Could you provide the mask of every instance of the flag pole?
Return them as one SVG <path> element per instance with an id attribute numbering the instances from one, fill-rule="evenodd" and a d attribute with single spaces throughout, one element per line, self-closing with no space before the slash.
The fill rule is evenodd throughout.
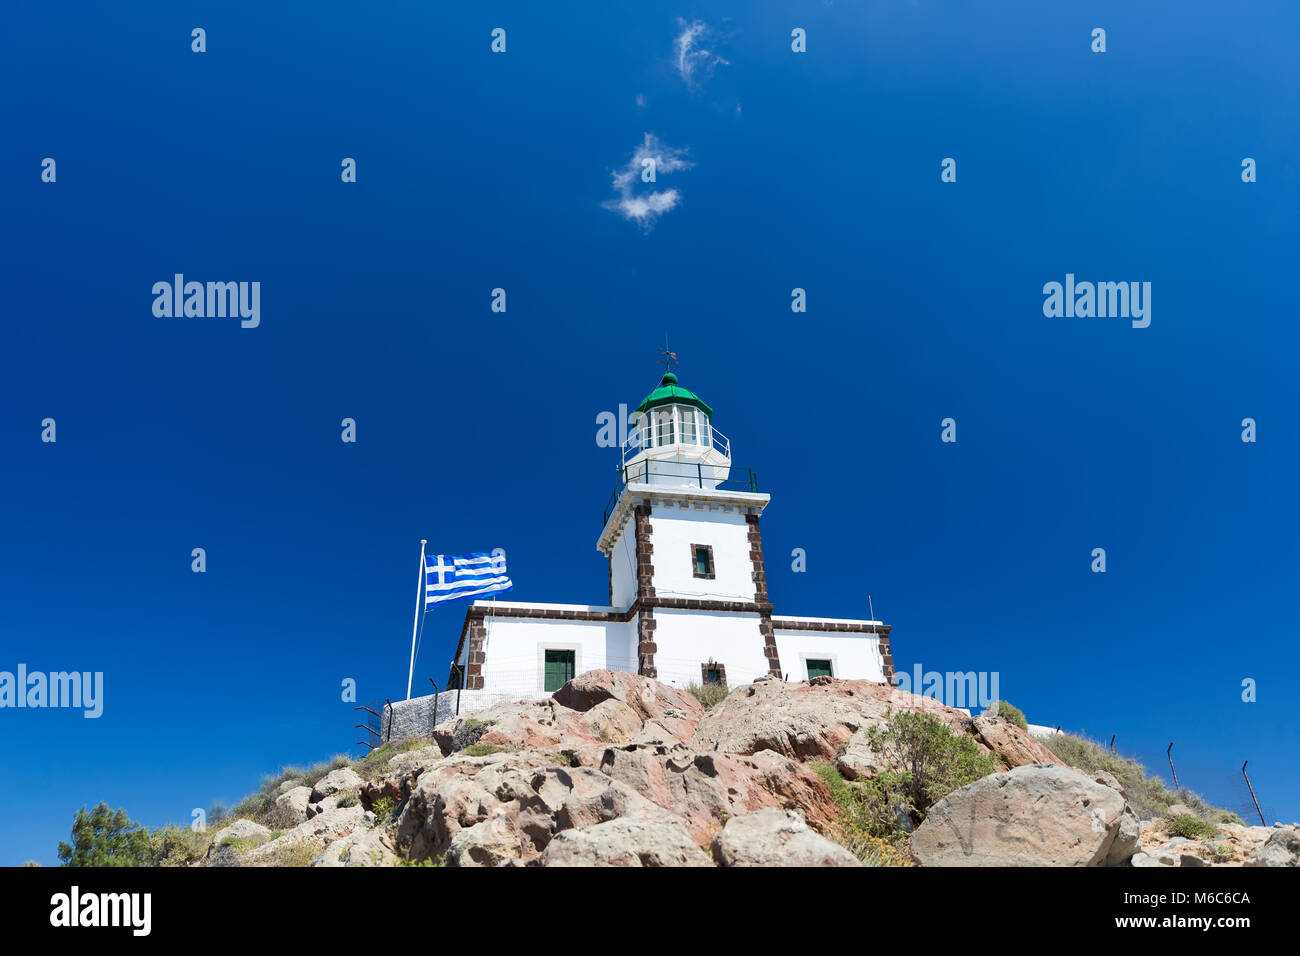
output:
<path id="1" fill-rule="evenodd" d="M 411 694 L 416 644 L 416 637 L 420 615 L 424 605 L 425 573 L 425 547 L 428 539 L 421 539 L 421 551 L 419 565 L 419 573 L 417 585 L 417 599 L 415 617 L 413 625 L 410 666 L 408 673 L 407 701 L 411 699 Z"/>

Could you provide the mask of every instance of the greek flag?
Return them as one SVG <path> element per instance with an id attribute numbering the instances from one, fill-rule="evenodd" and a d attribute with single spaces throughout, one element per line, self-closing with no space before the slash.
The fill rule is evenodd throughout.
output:
<path id="1" fill-rule="evenodd" d="M 457 556 L 447 555 L 425 555 L 425 609 L 439 603 L 457 599 L 510 590 L 513 585 L 507 574 L 506 558 L 502 551 L 494 554 L 478 553 Z"/>

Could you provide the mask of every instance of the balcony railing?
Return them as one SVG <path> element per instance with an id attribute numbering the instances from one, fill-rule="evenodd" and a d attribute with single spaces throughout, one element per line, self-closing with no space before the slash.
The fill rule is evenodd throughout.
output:
<path id="1" fill-rule="evenodd" d="M 683 488 L 698 487 L 702 489 L 721 489 L 757 493 L 758 487 L 755 473 L 751 468 L 732 465 L 717 466 L 696 462 L 674 462 L 647 459 L 620 470 L 618 482 L 609 499 L 603 513 L 602 528 L 606 524 L 629 485 L 633 483 L 660 485 L 671 488 Z"/>
<path id="2" fill-rule="evenodd" d="M 730 459 L 730 441 L 709 423 L 693 426 L 689 423 L 675 422 L 648 423 L 634 430 L 628 436 L 622 447 L 622 461 L 625 466 L 640 453 L 653 448 L 667 448 L 679 445 L 694 448 L 701 447 L 713 449 Z"/>

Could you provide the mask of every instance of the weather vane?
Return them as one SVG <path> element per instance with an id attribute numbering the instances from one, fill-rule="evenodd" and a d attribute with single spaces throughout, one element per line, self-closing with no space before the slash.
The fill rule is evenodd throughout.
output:
<path id="1" fill-rule="evenodd" d="M 677 354 L 669 349 L 667 336 L 665 336 L 665 346 L 660 349 L 665 364 L 666 372 L 671 372 L 671 365 L 678 362 Z"/>

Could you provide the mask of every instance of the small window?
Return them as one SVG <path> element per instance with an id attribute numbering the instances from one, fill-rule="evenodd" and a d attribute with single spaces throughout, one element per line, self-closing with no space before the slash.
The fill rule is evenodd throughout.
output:
<path id="1" fill-rule="evenodd" d="M 695 578 L 713 579 L 715 576 L 712 546 L 706 545 L 693 544 L 691 547 L 692 551 L 693 574 Z"/>
<path id="2" fill-rule="evenodd" d="M 696 429 L 696 413 L 694 408 L 684 406 L 680 408 L 682 442 L 688 444 L 698 444 Z"/>
<path id="3" fill-rule="evenodd" d="M 831 661 L 828 659 L 807 659 L 806 663 L 808 678 L 811 679 L 815 677 L 826 676 L 833 677 Z"/>
<path id="4" fill-rule="evenodd" d="M 671 445 L 676 442 L 675 435 L 673 409 L 669 407 L 655 412 L 657 431 L 657 446 Z"/>
<path id="5" fill-rule="evenodd" d="M 547 649 L 544 653 L 544 690 L 548 692 L 556 691 L 575 676 L 575 651 Z"/>
<path id="6" fill-rule="evenodd" d="M 725 665 L 712 660 L 701 664 L 702 685 L 726 688 L 727 682 Z"/>

